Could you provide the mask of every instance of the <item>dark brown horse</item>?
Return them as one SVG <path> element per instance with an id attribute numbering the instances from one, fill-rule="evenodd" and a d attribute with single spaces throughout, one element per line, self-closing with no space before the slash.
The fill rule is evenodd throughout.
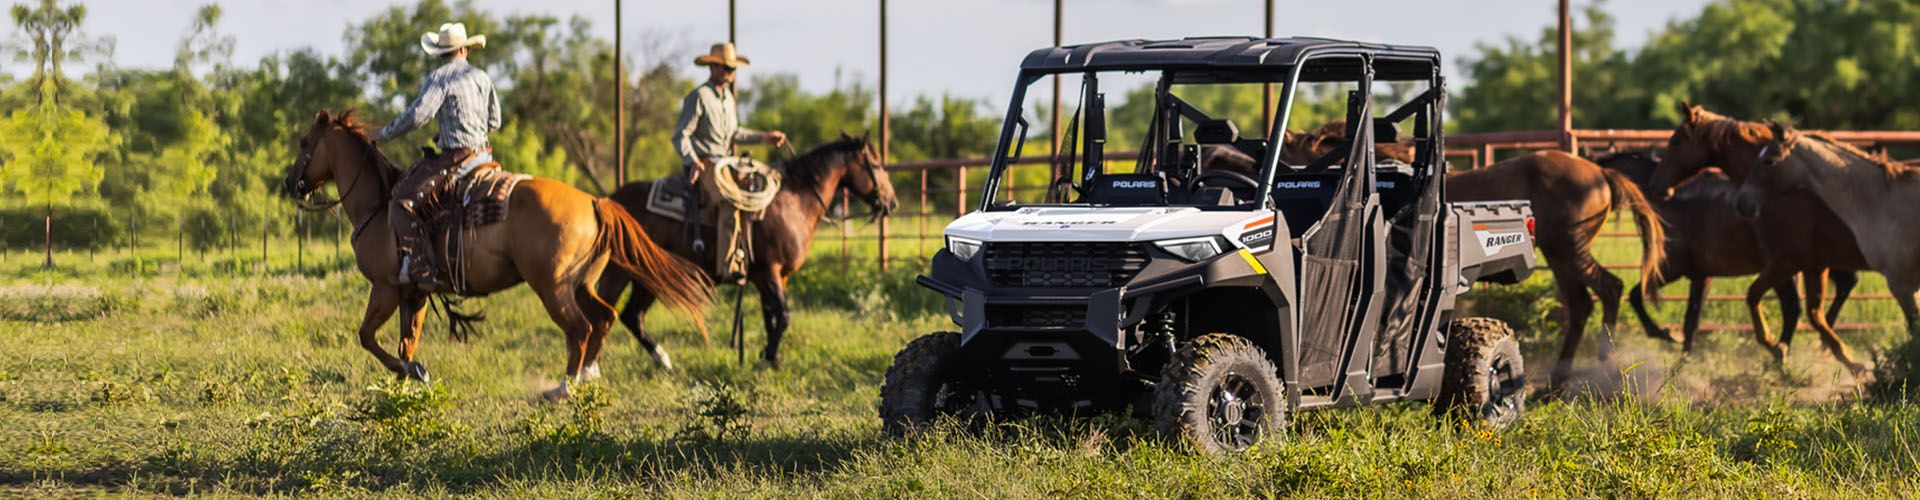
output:
<path id="1" fill-rule="evenodd" d="M 1850 272 L 1868 269 L 1868 264 L 1852 232 L 1828 206 L 1810 191 L 1800 190 L 1776 195 L 1754 220 L 1754 228 L 1766 262 L 1747 291 L 1746 300 L 1756 339 L 1772 352 L 1777 361 L 1784 361 L 1792 338 L 1784 336 L 1777 343 L 1769 331 L 1760 306 L 1767 291 L 1788 284 L 1796 274 L 1802 275 L 1803 299 L 1808 310 L 1820 311 L 1829 270 Z M 1710 167 L 1719 167 L 1735 185 L 1747 182 L 1764 147 L 1775 138 L 1765 123 L 1739 121 L 1681 102 L 1679 109 L 1682 119 L 1669 140 L 1668 148 L 1648 186 L 1655 194 L 1663 194 L 1679 183 Z M 1808 315 L 1809 322 L 1836 357 L 1852 371 L 1864 370 L 1864 366 L 1854 360 L 1829 323 L 1835 315 L 1831 313 Z M 1838 283 L 1850 289 L 1851 285 L 1844 279 Z M 1843 299 L 1837 296 L 1835 311 Z"/>
<path id="2" fill-rule="evenodd" d="M 776 368 L 779 363 L 779 345 L 790 324 L 785 287 L 790 277 L 804 264 L 816 228 L 842 189 L 866 201 L 878 217 L 890 213 L 896 206 L 894 190 L 883 167 L 883 161 L 866 138 L 845 136 L 841 139 L 780 163 L 785 181 L 763 218 L 751 226 L 753 250 L 747 275 L 760 296 L 767 339 L 761 359 Z M 661 241 L 672 252 L 698 262 L 715 262 L 716 244 L 696 254 L 690 241 L 684 241 L 682 223 L 646 210 L 646 202 L 654 181 L 641 181 L 622 186 L 609 197 L 627 209 L 649 233 L 677 236 Z M 657 343 L 644 331 L 644 317 L 656 298 L 649 289 L 638 289 L 620 311 L 619 319 L 646 348 L 657 351 Z M 599 289 L 603 296 L 614 297 L 628 284 L 624 276 L 606 275 Z M 664 366 L 671 367 L 664 356 L 658 357 Z M 710 231 L 706 241 L 717 241 Z"/>
<path id="3" fill-rule="evenodd" d="M 656 245 L 642 227 L 611 201 L 595 198 L 563 183 L 537 178 L 518 183 L 508 199 L 508 215 L 503 222 L 479 227 L 471 235 L 464 275 L 472 295 L 484 295 L 526 283 L 537 293 L 552 321 L 566 333 L 566 380 L 546 395 L 551 398 L 568 396 L 569 384 L 595 378 L 600 349 L 611 326 L 614 310 L 592 287 L 604 275 L 619 275 L 641 284 L 644 289 L 698 315 L 708 300 L 712 288 L 697 268 Z M 399 174 L 349 112 L 336 117 L 322 111 L 301 138 L 297 161 L 286 171 L 282 193 L 302 201 L 329 182 L 338 186 L 338 204 L 355 224 L 351 242 L 361 274 L 371 283 L 367 307 L 359 331 L 360 345 L 396 375 L 425 381 L 428 371 L 414 359 L 428 295 L 394 283 L 399 263 L 387 217 L 389 191 Z M 399 308 L 400 312 L 400 356 L 389 355 L 377 342 L 376 332 Z M 610 263 L 619 273 L 603 273 Z"/>
<path id="4" fill-rule="evenodd" d="M 1735 193 L 1739 187 L 1717 169 L 1707 169 L 1673 189 L 1673 194 L 1663 202 L 1656 203 L 1669 230 L 1666 251 L 1667 259 L 1661 268 L 1660 279 L 1649 282 L 1655 290 L 1676 279 L 1688 279 L 1689 291 L 1680 338 L 1684 339 L 1685 350 L 1691 351 L 1711 278 L 1754 275 L 1764 269 L 1766 257 L 1751 220 L 1739 217 L 1733 207 Z M 1595 161 L 1605 167 L 1622 172 L 1639 184 L 1647 186 L 1660 160 L 1641 151 L 1606 155 Z M 1782 313 L 1782 339 L 1791 339 L 1802 313 L 1799 291 L 1791 282 L 1784 282 L 1773 288 Z M 1856 272 L 1836 270 L 1829 274 L 1834 284 L 1836 297 L 1825 313 L 1828 324 L 1835 322 L 1858 279 Z M 1672 332 L 1656 323 L 1647 312 L 1640 295 L 1641 283 L 1628 292 L 1628 298 L 1649 336 L 1669 340 L 1676 340 Z"/>

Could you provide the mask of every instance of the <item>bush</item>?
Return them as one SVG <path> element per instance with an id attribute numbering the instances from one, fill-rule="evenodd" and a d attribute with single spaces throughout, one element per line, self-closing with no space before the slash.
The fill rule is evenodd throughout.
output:
<path id="1" fill-rule="evenodd" d="M 98 288 L 67 285 L 43 286 L 20 286 L 0 287 L 0 319 L 16 321 L 43 323 L 54 323 L 89 320 L 106 316 L 114 312 L 134 305 L 134 300 L 126 296 L 102 293 Z"/>
<path id="2" fill-rule="evenodd" d="M 1481 316 L 1502 320 L 1514 328 L 1522 339 L 1538 339 L 1552 334 L 1560 329 L 1560 305 L 1557 300 L 1551 277 L 1545 273 L 1536 273 L 1529 279 L 1517 285 L 1477 285 L 1468 293 L 1460 297 L 1458 317 Z"/>
<path id="3" fill-rule="evenodd" d="M 945 298 L 937 293 L 920 287 L 914 280 L 928 267 L 926 261 L 918 259 L 896 263 L 884 273 L 865 260 L 849 264 L 835 256 L 821 259 L 798 272 L 790 284 L 790 297 L 796 302 L 795 307 L 825 307 L 843 310 L 878 319 L 897 318 L 911 318 L 943 312 Z"/>
<path id="4" fill-rule="evenodd" d="M 76 206 L 52 207 L 52 245 L 61 250 L 79 249 L 84 250 L 95 246 L 109 247 L 119 241 L 126 215 L 125 211 L 116 212 L 105 204 L 85 204 Z M 42 248 L 46 243 L 48 208 L 22 205 L 0 206 L 0 241 L 10 250 Z"/>

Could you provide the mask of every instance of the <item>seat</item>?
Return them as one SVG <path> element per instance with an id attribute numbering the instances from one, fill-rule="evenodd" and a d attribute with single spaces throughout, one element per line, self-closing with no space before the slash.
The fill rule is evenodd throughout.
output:
<path id="1" fill-rule="evenodd" d="M 1163 205 L 1166 201 L 1166 185 L 1158 175 L 1150 174 L 1126 173 L 1128 174 L 1102 174 L 1091 183 L 1086 199 L 1089 203 L 1113 206 L 1146 206 Z"/>
<path id="2" fill-rule="evenodd" d="M 1317 172 L 1287 173 L 1276 176 L 1272 185 L 1272 192 L 1275 205 L 1286 220 L 1292 237 L 1297 238 L 1303 236 L 1307 229 L 1322 218 L 1331 207 L 1333 198 L 1338 190 L 1342 172 L 1336 168 Z"/>

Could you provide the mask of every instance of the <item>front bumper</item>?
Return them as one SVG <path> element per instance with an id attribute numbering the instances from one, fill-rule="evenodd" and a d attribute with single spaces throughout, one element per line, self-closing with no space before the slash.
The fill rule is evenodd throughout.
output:
<path id="1" fill-rule="evenodd" d="M 1190 263 L 1152 248 L 1148 265 L 1120 286 L 1107 288 L 998 287 L 988 279 L 980 256 L 965 262 L 943 249 L 934 256 L 930 271 L 916 282 L 948 297 L 948 313 L 964 335 L 959 360 L 976 382 L 1022 406 L 1041 406 L 1043 401 L 1082 407 L 1114 394 L 1115 380 L 1132 371 L 1127 357 L 1142 341 L 1139 327 L 1152 315 L 1193 294 L 1222 287 L 1253 287 L 1269 294 L 1276 304 L 1284 301 L 1280 287 L 1266 265 L 1245 250 L 1235 250 L 1198 263 Z"/>

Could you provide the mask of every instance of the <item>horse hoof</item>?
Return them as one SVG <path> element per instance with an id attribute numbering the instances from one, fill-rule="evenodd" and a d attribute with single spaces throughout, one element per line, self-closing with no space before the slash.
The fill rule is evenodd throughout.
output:
<path id="1" fill-rule="evenodd" d="M 660 365 L 663 370 L 670 371 L 674 370 L 673 365 L 668 354 L 663 348 L 657 346 L 652 349 L 653 356 Z"/>
<path id="2" fill-rule="evenodd" d="M 581 380 L 586 381 L 596 380 L 600 378 L 601 374 L 597 362 L 583 368 L 582 373 Z"/>
<path id="3" fill-rule="evenodd" d="M 430 375 L 426 367 L 420 362 L 415 361 L 407 363 L 405 378 L 424 383 L 430 383 Z"/>
<path id="4" fill-rule="evenodd" d="M 542 393 L 542 399 L 549 402 L 555 402 L 567 400 L 571 397 L 570 384 L 563 384 Z"/>

